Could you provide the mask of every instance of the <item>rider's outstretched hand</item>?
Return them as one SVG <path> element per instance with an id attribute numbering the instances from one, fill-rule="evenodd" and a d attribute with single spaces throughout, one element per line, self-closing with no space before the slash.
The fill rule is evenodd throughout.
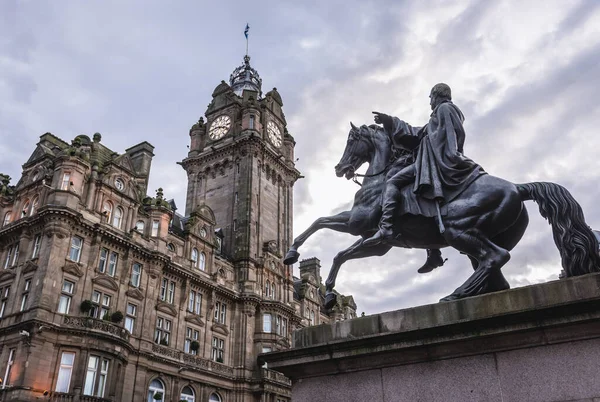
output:
<path id="1" fill-rule="evenodd" d="M 374 115 L 374 120 L 376 124 L 382 124 L 385 126 L 383 127 L 388 127 L 391 125 L 392 119 L 389 115 L 380 112 L 374 111 L 372 112 Z"/>

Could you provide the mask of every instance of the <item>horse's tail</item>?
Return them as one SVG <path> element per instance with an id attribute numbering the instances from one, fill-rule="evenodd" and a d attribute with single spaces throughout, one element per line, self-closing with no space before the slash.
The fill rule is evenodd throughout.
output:
<path id="1" fill-rule="evenodd" d="M 586 224 L 581 206 L 565 188 L 555 183 L 543 182 L 532 182 L 534 183 L 520 184 L 516 185 L 523 200 L 534 200 L 539 206 L 540 214 L 549 221 L 552 227 L 554 240 L 562 258 L 562 265 L 567 276 L 575 276 L 600 271 L 600 263 L 599 244 L 590 227 Z"/>

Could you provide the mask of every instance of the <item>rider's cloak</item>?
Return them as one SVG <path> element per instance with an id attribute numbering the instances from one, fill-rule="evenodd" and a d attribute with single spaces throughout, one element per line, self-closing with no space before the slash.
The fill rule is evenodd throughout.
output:
<path id="1" fill-rule="evenodd" d="M 415 161 L 415 168 L 416 176 L 413 191 L 422 197 L 432 200 L 439 200 L 444 204 L 453 200 L 477 178 L 486 172 L 478 164 L 463 155 L 463 149 L 465 138 L 465 132 L 463 126 L 464 117 L 459 108 L 450 101 L 445 101 L 434 109 L 427 125 L 421 128 L 413 127 L 401 120 L 394 117 L 390 134 L 395 145 L 414 149 L 417 143 L 417 155 Z"/>

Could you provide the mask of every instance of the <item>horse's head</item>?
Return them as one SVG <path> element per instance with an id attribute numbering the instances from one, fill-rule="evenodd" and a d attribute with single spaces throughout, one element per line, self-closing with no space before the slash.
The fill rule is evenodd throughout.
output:
<path id="1" fill-rule="evenodd" d="M 345 176 L 347 179 L 351 179 L 354 175 L 355 172 L 361 165 L 370 160 L 371 155 L 373 150 L 373 146 L 368 126 L 357 127 L 351 122 L 351 129 L 349 133 L 347 143 L 344 152 L 340 161 L 335 167 L 337 177 Z"/>

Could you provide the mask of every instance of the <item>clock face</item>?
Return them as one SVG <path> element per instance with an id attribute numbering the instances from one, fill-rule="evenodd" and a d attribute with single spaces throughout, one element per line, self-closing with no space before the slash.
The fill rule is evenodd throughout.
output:
<path id="1" fill-rule="evenodd" d="M 122 191 L 124 188 L 124 182 L 120 179 L 116 179 L 114 183 L 115 187 L 120 191 Z"/>
<path id="2" fill-rule="evenodd" d="M 274 145 L 277 147 L 281 146 L 282 140 L 281 132 L 279 128 L 273 121 L 269 121 L 267 125 L 267 132 L 269 139 L 272 143 Z"/>
<path id="3" fill-rule="evenodd" d="M 211 125 L 209 131 L 209 137 L 214 140 L 218 139 L 224 136 L 229 130 L 231 126 L 231 118 L 226 115 L 221 115 L 214 120 Z"/>

